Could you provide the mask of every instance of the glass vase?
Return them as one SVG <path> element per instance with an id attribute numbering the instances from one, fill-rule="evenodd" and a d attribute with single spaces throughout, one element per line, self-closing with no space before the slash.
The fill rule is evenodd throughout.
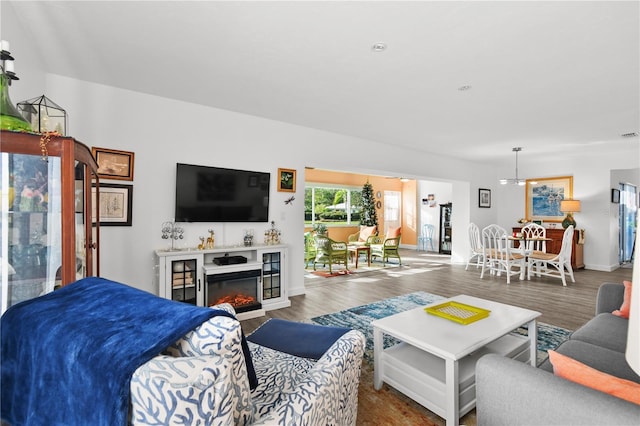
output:
<path id="1" fill-rule="evenodd" d="M 9 94 L 9 80 L 5 74 L 0 71 L 0 129 L 4 130 L 21 131 L 32 131 L 31 125 L 20 113 L 11 101 Z"/>

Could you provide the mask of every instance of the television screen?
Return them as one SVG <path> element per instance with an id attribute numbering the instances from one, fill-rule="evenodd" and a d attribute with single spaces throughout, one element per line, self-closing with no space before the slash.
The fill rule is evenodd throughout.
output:
<path id="1" fill-rule="evenodd" d="M 240 170 L 184 164 L 178 163 L 176 173 L 176 189 L 175 222 L 268 222 L 270 173 Z"/>

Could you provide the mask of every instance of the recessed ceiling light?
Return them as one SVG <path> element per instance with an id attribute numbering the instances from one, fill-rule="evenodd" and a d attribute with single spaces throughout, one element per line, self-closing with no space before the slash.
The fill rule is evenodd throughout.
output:
<path id="1" fill-rule="evenodd" d="M 637 137 L 638 135 L 638 133 L 636 132 L 628 132 L 630 133 L 625 133 L 621 134 L 621 137 L 629 138 L 632 137 Z"/>
<path id="2" fill-rule="evenodd" d="M 372 46 L 372 50 L 375 52 L 381 52 L 387 49 L 387 45 L 384 43 L 378 42 L 380 43 L 374 43 Z"/>
<path id="3" fill-rule="evenodd" d="M 467 91 L 471 89 L 473 87 L 470 85 L 465 85 L 458 87 L 458 89 L 456 90 L 463 91 Z"/>

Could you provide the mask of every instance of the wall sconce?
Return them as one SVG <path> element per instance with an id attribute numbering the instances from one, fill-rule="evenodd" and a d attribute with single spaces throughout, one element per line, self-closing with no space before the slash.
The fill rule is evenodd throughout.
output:
<path id="1" fill-rule="evenodd" d="M 568 228 L 571 224 L 575 229 L 576 225 L 575 219 L 573 217 L 573 213 L 581 211 L 581 202 L 578 200 L 562 200 L 560 204 L 560 211 L 567 214 L 564 220 L 562 221 L 562 225 L 564 229 Z"/>
<path id="2" fill-rule="evenodd" d="M 47 97 L 43 95 L 38 97 L 21 102 L 17 104 L 18 109 L 22 112 L 22 114 L 31 124 L 34 131 L 40 133 L 51 132 L 55 132 L 63 136 L 66 136 L 67 119 L 67 115 L 65 110 Z"/>

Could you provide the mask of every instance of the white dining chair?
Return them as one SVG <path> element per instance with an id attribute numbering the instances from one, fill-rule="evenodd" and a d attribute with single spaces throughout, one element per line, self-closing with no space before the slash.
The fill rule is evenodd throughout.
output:
<path id="1" fill-rule="evenodd" d="M 484 262 L 484 251 L 481 239 L 479 227 L 474 223 L 470 223 L 468 228 L 468 232 L 470 243 L 470 255 L 466 265 L 465 270 L 467 270 L 471 262 L 475 259 L 476 261 L 476 268 L 480 268 L 481 262 Z"/>
<path id="2" fill-rule="evenodd" d="M 546 229 L 544 226 L 534 223 L 528 223 L 520 229 L 524 240 L 523 242 L 525 253 L 528 254 L 536 252 L 541 253 L 546 253 Z"/>
<path id="3" fill-rule="evenodd" d="M 482 230 L 482 243 L 484 247 L 484 252 L 485 260 L 482 267 L 481 278 L 482 279 L 487 268 L 491 273 L 499 276 L 504 272 L 506 275 L 507 284 L 509 284 L 512 275 L 519 275 L 520 280 L 524 279 L 524 275 L 526 266 L 526 259 L 524 254 L 511 248 L 511 242 L 508 238 L 506 230 L 498 225 L 493 224 L 486 227 Z"/>
<path id="4" fill-rule="evenodd" d="M 544 226 L 534 223 L 528 223 L 521 228 L 522 239 L 520 246 L 523 254 L 527 257 L 534 253 L 538 254 L 542 253 L 546 253 L 546 229 Z M 537 269 L 541 269 L 545 266 L 541 264 L 536 264 Z M 536 275 L 541 276 L 538 272 Z"/>
<path id="5" fill-rule="evenodd" d="M 573 244 L 574 227 L 571 225 L 564 231 L 561 249 L 558 254 L 548 253 L 537 253 L 535 252 L 528 256 L 528 271 L 527 278 L 530 279 L 532 270 L 535 266 L 536 270 L 535 272 L 539 277 L 540 275 L 561 278 L 564 287 L 566 286 L 565 269 L 575 284 L 575 280 L 571 263 L 571 255 Z"/>

